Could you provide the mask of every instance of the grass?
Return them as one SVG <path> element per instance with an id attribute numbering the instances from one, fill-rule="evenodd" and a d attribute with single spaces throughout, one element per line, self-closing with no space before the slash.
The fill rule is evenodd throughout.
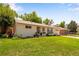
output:
<path id="1" fill-rule="evenodd" d="M 6 55 L 11 56 L 19 56 L 17 55 L 22 56 L 79 56 L 79 40 L 77 39 L 67 38 L 59 36 L 50 36 L 48 37 L 33 38 L 26 38 L 28 39 L 15 38 L 9 39 L 11 38 L 0 38 L 0 55 L 4 56 L 8 56 Z"/>

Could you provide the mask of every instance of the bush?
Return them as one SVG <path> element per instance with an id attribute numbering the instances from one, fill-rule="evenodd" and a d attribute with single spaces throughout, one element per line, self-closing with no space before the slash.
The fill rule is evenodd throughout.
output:
<path id="1" fill-rule="evenodd" d="M 9 36 L 6 34 L 2 34 L 1 38 L 2 37 L 3 38 L 7 38 Z"/>
<path id="2" fill-rule="evenodd" d="M 7 38 L 9 36 L 6 34 L 0 34 L 0 38 Z"/>

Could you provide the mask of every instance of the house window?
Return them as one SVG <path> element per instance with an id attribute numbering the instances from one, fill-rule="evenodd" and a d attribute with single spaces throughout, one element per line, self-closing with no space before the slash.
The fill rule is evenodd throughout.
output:
<path id="1" fill-rule="evenodd" d="M 25 28 L 27 28 L 31 29 L 31 26 L 27 26 L 26 24 Z"/>

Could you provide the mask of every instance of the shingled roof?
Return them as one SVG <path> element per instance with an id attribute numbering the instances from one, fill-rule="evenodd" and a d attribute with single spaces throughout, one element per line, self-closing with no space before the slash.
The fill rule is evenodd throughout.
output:
<path id="1" fill-rule="evenodd" d="M 37 23 L 29 21 L 25 21 L 19 18 L 16 18 L 15 22 L 16 20 L 16 23 L 23 24 L 25 24 L 37 26 L 48 27 L 54 28 L 53 27 L 53 25 L 49 25 Z"/>

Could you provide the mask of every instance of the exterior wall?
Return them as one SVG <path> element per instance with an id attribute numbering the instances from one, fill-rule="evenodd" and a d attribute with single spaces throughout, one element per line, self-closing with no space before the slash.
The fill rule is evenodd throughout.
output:
<path id="1" fill-rule="evenodd" d="M 59 35 L 60 35 L 60 31 L 55 29 L 53 29 L 53 33 Z"/>
<path id="2" fill-rule="evenodd" d="M 25 24 L 16 24 L 16 31 L 15 35 L 22 37 L 26 37 L 33 36 L 35 34 L 36 30 L 36 26 L 32 26 L 32 28 L 28 29 L 30 28 L 25 28 Z"/>

